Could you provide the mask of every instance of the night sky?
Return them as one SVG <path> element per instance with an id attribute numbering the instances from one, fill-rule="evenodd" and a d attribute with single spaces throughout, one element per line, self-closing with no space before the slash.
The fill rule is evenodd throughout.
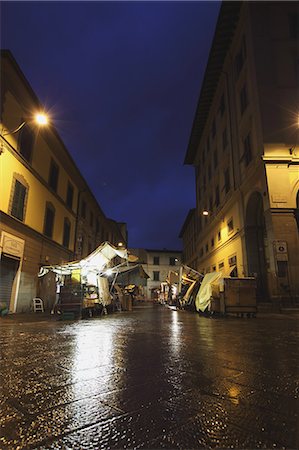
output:
<path id="1" fill-rule="evenodd" d="M 180 249 L 182 245 L 178 235 L 189 209 L 195 207 L 194 169 L 183 164 L 201 85 L 220 6 L 220 2 L 5 2 L 1 1 L 1 47 L 11 51 L 25 76 L 50 115 L 58 132 L 107 216 L 121 222 L 128 222 L 129 247 Z"/>

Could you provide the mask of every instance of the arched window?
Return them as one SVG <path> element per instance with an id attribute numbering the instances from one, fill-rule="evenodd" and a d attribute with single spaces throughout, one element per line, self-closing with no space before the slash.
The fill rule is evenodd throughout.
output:
<path id="1" fill-rule="evenodd" d="M 33 130 L 26 124 L 21 130 L 19 136 L 19 140 L 18 142 L 20 154 L 27 160 L 25 161 L 31 162 L 32 158 L 32 154 L 35 136 Z"/>

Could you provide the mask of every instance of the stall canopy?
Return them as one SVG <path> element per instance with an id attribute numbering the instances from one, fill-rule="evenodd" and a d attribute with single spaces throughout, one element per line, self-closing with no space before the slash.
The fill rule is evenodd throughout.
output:
<path id="1" fill-rule="evenodd" d="M 108 242 L 104 242 L 96 249 L 90 254 L 86 257 L 79 261 L 66 262 L 66 263 L 54 265 L 49 265 L 41 267 L 40 271 L 38 275 L 40 277 L 46 274 L 51 271 L 58 274 L 63 275 L 70 275 L 73 271 L 80 270 L 82 273 L 87 272 L 93 272 L 99 275 L 104 275 L 111 260 L 118 256 L 119 257 L 126 260 L 126 262 L 134 260 L 136 261 L 136 257 L 132 255 L 129 255 L 127 249 L 118 249 Z"/>

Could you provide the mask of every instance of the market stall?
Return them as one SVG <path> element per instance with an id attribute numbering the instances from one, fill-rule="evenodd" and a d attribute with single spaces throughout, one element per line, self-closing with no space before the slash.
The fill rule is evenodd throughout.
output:
<path id="1" fill-rule="evenodd" d="M 97 313 L 106 312 L 113 299 L 110 291 L 108 278 L 111 273 L 116 273 L 118 269 L 125 264 L 129 264 L 130 257 L 126 249 L 119 249 L 115 247 L 108 242 L 104 242 L 95 250 L 91 254 L 79 261 L 68 262 L 63 264 L 42 266 L 38 275 L 41 278 L 51 271 L 56 275 L 56 301 L 52 308 L 52 312 L 58 312 L 64 316 L 77 317 L 87 315 L 93 315 Z"/>

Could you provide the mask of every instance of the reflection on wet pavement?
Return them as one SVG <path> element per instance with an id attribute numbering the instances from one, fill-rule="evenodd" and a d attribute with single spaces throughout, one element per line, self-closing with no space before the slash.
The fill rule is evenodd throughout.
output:
<path id="1" fill-rule="evenodd" d="M 146 306 L 130 312 L 75 322 L 29 320 L 22 322 L 9 318 L 0 321 L 1 380 L 0 391 L 1 414 L 0 419 L 1 434 L 0 449 L 40 449 L 177 448 L 188 449 L 207 448 L 298 448 L 298 328 L 296 320 L 290 318 L 224 319 L 211 319 L 158 306 Z"/>

